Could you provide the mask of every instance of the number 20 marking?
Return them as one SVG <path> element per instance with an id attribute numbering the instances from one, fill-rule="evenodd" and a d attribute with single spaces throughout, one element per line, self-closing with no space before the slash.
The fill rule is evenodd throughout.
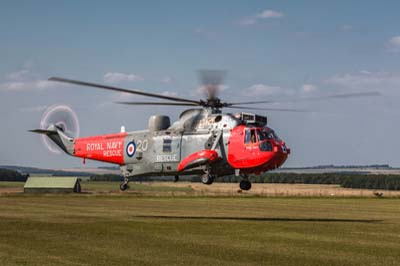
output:
<path id="1" fill-rule="evenodd" d="M 145 140 L 137 140 L 136 145 L 137 143 L 137 150 L 140 151 L 147 151 L 148 147 L 148 142 L 145 138 Z"/>

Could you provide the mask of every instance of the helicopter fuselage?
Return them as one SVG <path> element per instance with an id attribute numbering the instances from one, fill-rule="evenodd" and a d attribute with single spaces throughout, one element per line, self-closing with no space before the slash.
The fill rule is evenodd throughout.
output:
<path id="1" fill-rule="evenodd" d="M 120 165 L 123 175 L 127 177 L 160 175 L 164 176 L 193 175 L 211 173 L 216 176 L 221 176 L 233 174 L 256 174 L 277 168 L 283 164 L 290 152 L 283 141 L 279 139 L 273 130 L 266 126 L 266 120 L 259 121 L 249 120 L 238 115 L 213 113 L 207 112 L 203 109 L 190 109 L 182 113 L 179 120 L 170 126 L 160 129 L 149 124 L 149 130 L 128 132 L 75 139 L 74 143 L 73 156 L 112 163 Z"/>

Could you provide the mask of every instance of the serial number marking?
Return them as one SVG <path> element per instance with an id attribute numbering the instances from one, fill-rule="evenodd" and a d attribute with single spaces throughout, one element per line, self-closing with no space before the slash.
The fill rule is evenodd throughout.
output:
<path id="1" fill-rule="evenodd" d="M 206 128 L 213 125 L 214 123 L 214 118 L 204 118 L 198 121 L 197 122 L 195 126 L 197 128 Z"/>
<path id="2" fill-rule="evenodd" d="M 147 151 L 148 147 L 148 140 L 146 139 L 144 140 L 137 140 L 136 143 L 137 147 L 137 151 L 143 151 L 141 152 Z"/>

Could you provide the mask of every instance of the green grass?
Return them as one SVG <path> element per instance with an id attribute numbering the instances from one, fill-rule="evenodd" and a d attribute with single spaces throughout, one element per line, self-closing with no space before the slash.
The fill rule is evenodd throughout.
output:
<path id="1" fill-rule="evenodd" d="M 400 199 L 394 199 L 258 198 L 156 197 L 137 197 L 132 195 L 123 194 L 112 196 L 94 195 L 0 196 L 0 265 L 204 265 L 400 265 Z"/>
<path id="2" fill-rule="evenodd" d="M 157 192 L 191 192 L 194 190 L 190 187 L 177 187 L 169 186 L 155 185 L 151 185 L 148 183 L 143 184 L 134 182 L 129 182 L 130 191 L 144 192 L 142 191 Z M 118 182 L 107 182 L 96 181 L 92 182 L 81 182 L 82 189 L 86 191 L 90 191 L 94 192 L 99 191 L 119 191 L 119 187 L 120 183 Z"/>
<path id="3" fill-rule="evenodd" d="M 134 182 L 130 182 L 129 186 L 131 191 L 142 192 L 193 192 L 193 190 L 190 186 L 184 187 L 178 187 L 158 185 L 152 185 L 148 183 L 142 183 L 144 184 Z M 98 192 L 118 192 L 120 183 L 118 182 L 106 182 L 96 181 L 94 182 L 81 182 L 82 189 L 83 191 Z M 10 182 L 0 181 L 0 188 L 21 188 L 24 186 L 24 182 Z"/>
<path id="4" fill-rule="evenodd" d="M 25 182 L 12 182 L 4 181 L 0 181 L 0 188 L 18 188 L 23 187 Z"/>

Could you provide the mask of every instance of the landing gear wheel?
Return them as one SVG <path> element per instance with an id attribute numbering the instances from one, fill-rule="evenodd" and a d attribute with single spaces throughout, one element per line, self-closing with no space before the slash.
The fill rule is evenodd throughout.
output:
<path id="1" fill-rule="evenodd" d="M 127 190 L 129 188 L 128 184 L 129 182 L 129 178 L 125 177 L 124 176 L 124 180 L 120 185 L 120 190 L 123 191 Z"/>
<path id="2" fill-rule="evenodd" d="M 207 184 L 208 185 L 212 184 L 215 178 L 215 176 L 208 174 L 204 174 L 203 176 L 202 174 L 201 180 L 203 184 Z"/>
<path id="3" fill-rule="evenodd" d="M 129 187 L 127 183 L 123 183 L 121 184 L 120 185 L 120 190 L 123 191 L 127 190 Z"/>
<path id="4" fill-rule="evenodd" d="M 177 174 L 174 178 L 174 181 L 175 183 L 179 181 L 179 176 Z"/>
<path id="5" fill-rule="evenodd" d="M 250 190 L 252 185 L 250 181 L 246 180 L 242 180 L 239 185 L 241 190 Z"/>

